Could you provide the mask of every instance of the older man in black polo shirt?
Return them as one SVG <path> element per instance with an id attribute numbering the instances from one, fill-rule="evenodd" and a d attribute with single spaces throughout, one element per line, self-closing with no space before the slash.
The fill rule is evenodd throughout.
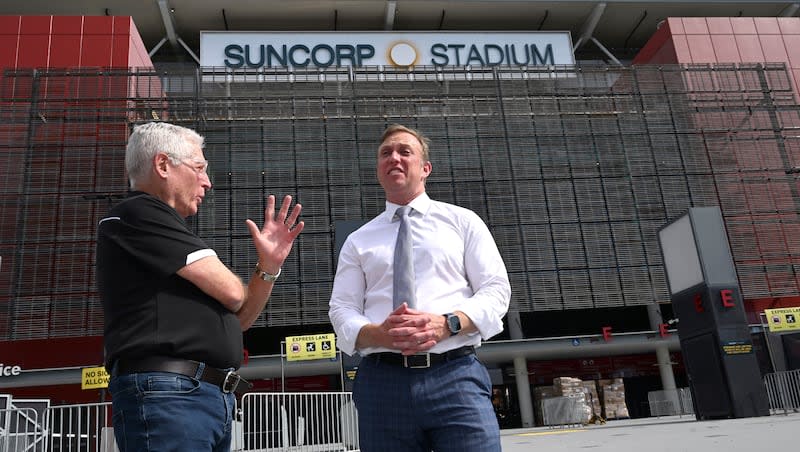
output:
<path id="1" fill-rule="evenodd" d="M 247 286 L 219 260 L 214 250 L 188 229 L 184 219 L 197 213 L 198 208 L 211 184 L 203 151 L 203 138 L 193 130 L 165 123 L 148 123 L 135 128 L 128 142 L 125 163 L 133 191 L 99 222 L 97 246 L 97 278 L 105 316 L 106 367 L 112 376 L 109 386 L 113 399 L 115 434 L 120 451 L 168 450 L 229 451 L 235 394 L 250 386 L 236 374 L 242 358 L 242 331 L 248 329 L 265 307 L 282 266 L 304 224 L 298 220 L 302 206 L 296 204 L 290 213 L 291 197 L 286 195 L 276 215 L 274 195 L 269 197 L 262 229 L 251 220 L 246 220 L 259 260 Z"/>

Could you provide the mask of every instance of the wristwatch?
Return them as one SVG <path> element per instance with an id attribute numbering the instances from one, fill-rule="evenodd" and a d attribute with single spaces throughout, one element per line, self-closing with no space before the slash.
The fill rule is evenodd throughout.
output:
<path id="1" fill-rule="evenodd" d="M 281 273 L 281 267 L 276 274 L 271 274 L 266 272 L 261 269 L 258 261 L 255 266 L 255 275 L 261 279 L 268 282 L 273 282 L 273 283 L 277 280 Z"/>
<path id="2" fill-rule="evenodd" d="M 450 336 L 456 335 L 460 332 L 462 328 L 461 324 L 460 319 L 457 314 L 451 313 L 444 314 L 444 315 L 448 329 L 450 332 Z"/>

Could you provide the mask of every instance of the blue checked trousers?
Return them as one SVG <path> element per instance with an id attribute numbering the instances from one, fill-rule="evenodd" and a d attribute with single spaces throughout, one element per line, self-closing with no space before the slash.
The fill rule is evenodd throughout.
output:
<path id="1" fill-rule="evenodd" d="M 474 354 L 439 364 L 427 369 L 409 369 L 387 363 L 376 363 L 374 359 L 366 357 L 359 363 L 353 390 L 353 397 L 358 411 L 360 448 L 362 452 L 415 452 L 492 452 L 501 450 L 499 428 L 491 400 L 491 380 L 485 367 Z"/>

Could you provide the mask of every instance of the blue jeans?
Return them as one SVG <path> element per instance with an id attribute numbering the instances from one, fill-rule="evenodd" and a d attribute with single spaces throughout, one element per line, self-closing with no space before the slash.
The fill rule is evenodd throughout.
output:
<path id="1" fill-rule="evenodd" d="M 110 380 L 109 387 L 112 397 L 114 433 L 120 452 L 159 451 L 202 451 L 229 452 L 232 437 L 231 430 L 235 400 L 234 394 L 224 394 L 218 386 L 178 374 L 162 372 L 147 372 L 116 376 Z"/>
<path id="2" fill-rule="evenodd" d="M 379 363 L 368 357 L 361 360 L 357 371 L 353 389 L 353 398 L 358 411 L 360 448 L 362 452 L 410 452 L 414 451 L 425 452 L 497 452 L 501 451 L 499 425 L 491 402 L 491 381 L 487 370 L 475 355 L 469 355 L 425 369 L 408 369 L 391 364 Z"/>

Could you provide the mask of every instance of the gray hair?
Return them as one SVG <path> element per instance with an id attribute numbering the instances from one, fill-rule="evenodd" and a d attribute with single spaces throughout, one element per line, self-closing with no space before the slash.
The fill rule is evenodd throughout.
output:
<path id="1" fill-rule="evenodd" d="M 125 157 L 125 164 L 129 179 L 131 188 L 136 188 L 137 181 L 146 178 L 152 167 L 153 158 L 159 153 L 163 153 L 167 155 L 172 163 L 176 165 L 191 156 L 195 145 L 203 147 L 204 143 L 204 138 L 192 129 L 162 122 L 149 122 L 135 127 L 128 141 Z"/>

